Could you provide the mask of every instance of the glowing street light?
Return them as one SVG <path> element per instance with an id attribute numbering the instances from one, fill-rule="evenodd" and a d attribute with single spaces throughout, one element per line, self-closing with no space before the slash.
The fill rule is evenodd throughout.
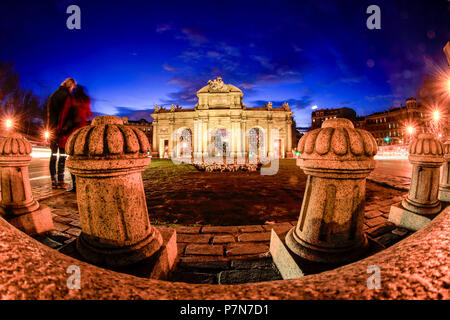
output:
<path id="1" fill-rule="evenodd" d="M 435 110 L 433 113 L 433 117 L 434 121 L 437 121 L 435 122 L 439 121 L 440 117 L 440 114 L 438 110 Z"/>
<path id="2" fill-rule="evenodd" d="M 414 127 L 412 126 L 408 126 L 407 129 L 408 132 L 411 136 L 414 132 Z"/>
<path id="3" fill-rule="evenodd" d="M 13 126 L 13 120 L 11 119 L 6 119 L 5 122 L 5 126 L 7 130 L 10 130 Z"/>
<path id="4" fill-rule="evenodd" d="M 50 136 L 50 132 L 47 130 L 44 131 L 44 136 L 45 140 L 48 140 Z"/>

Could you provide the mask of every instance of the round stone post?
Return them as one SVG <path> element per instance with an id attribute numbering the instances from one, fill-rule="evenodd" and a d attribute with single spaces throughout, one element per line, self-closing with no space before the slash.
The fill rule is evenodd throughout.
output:
<path id="1" fill-rule="evenodd" d="M 440 201 L 449 202 L 450 202 L 450 164 L 449 166 L 450 160 L 450 142 L 448 142 L 444 144 L 444 164 L 442 168 L 441 175 L 441 180 L 439 197 Z"/>
<path id="2" fill-rule="evenodd" d="M 32 194 L 29 178 L 28 167 L 32 158 L 30 155 L 32 150 L 31 143 L 20 134 L 14 133 L 8 136 L 0 138 L 0 163 L 1 185 L 1 191 L 0 214 L 13 225 L 28 234 L 38 234 L 53 230 L 54 228 L 50 209 L 34 200 Z"/>
<path id="3" fill-rule="evenodd" d="M 72 174 L 76 176 L 77 199 L 79 210 L 82 232 L 77 240 L 77 248 L 80 254 L 87 260 L 93 263 L 116 267 L 129 265 L 150 257 L 160 249 L 162 242 L 162 236 L 150 223 L 147 208 L 141 172 L 152 162 L 147 153 L 151 151 L 148 140 L 144 133 L 139 129 L 124 125 L 120 118 L 113 116 L 102 116 L 94 119 L 91 125 L 81 128 L 73 133 L 69 138 L 66 147 L 66 151 L 69 155 L 67 166 Z"/>
<path id="4" fill-rule="evenodd" d="M 363 232 L 366 177 L 375 168 L 375 162 L 373 158 L 377 151 L 377 145 L 375 140 L 369 132 L 355 128 L 350 120 L 337 118 L 325 121 L 321 128 L 310 131 L 299 141 L 298 150 L 301 154 L 297 160 L 297 164 L 307 174 L 307 183 L 298 223 L 286 236 L 286 244 L 293 253 L 309 261 L 324 263 L 341 263 L 353 260 L 362 253 L 367 244 L 367 240 Z"/>
<path id="5" fill-rule="evenodd" d="M 407 198 L 402 201 L 403 208 L 411 212 L 421 215 L 433 215 L 438 213 L 441 209 L 441 204 L 438 198 L 439 187 L 440 167 L 444 161 L 443 154 L 443 144 L 435 138 L 433 134 L 427 133 L 421 133 L 411 143 L 409 149 L 409 162 L 413 165 L 410 189 Z"/>

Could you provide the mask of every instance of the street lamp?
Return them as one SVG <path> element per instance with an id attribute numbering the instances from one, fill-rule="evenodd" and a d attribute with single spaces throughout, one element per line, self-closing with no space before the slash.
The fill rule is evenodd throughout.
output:
<path id="1" fill-rule="evenodd" d="M 5 124 L 6 130 L 10 131 L 9 130 L 13 127 L 13 120 L 11 119 L 7 119 L 5 120 Z"/>
<path id="2" fill-rule="evenodd" d="M 48 140 L 50 136 L 50 132 L 47 130 L 45 130 L 43 135 L 44 135 L 45 140 L 48 141 Z"/>
<path id="3" fill-rule="evenodd" d="M 435 110 L 433 113 L 433 117 L 434 121 L 438 122 L 440 118 L 440 114 L 438 110 Z"/>

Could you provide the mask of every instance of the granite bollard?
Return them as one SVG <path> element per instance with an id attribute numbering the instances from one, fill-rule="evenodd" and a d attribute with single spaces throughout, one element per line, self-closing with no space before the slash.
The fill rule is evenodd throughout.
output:
<path id="1" fill-rule="evenodd" d="M 0 214 L 13 225 L 19 229 L 30 235 L 43 233 L 54 229 L 51 213 L 49 208 L 40 204 L 33 198 L 31 188 L 28 171 L 28 167 L 31 161 L 31 155 L 32 148 L 30 142 L 17 132 L 5 137 L 0 138 L 0 163 L 1 185 L 1 191 Z"/>
<path id="2" fill-rule="evenodd" d="M 409 161 L 413 165 L 412 172 L 412 177 L 408 196 L 400 204 L 391 206 L 389 220 L 396 225 L 413 231 L 417 231 L 428 223 L 441 209 L 441 203 L 438 197 L 439 187 L 440 168 L 444 160 L 444 146 L 433 134 L 427 133 L 422 133 L 412 140 L 409 149 Z"/>
<path id="3" fill-rule="evenodd" d="M 125 126 L 120 118 L 113 116 L 102 116 L 94 119 L 91 125 L 79 129 L 70 136 L 66 146 L 66 151 L 69 156 L 67 166 L 72 174 L 76 176 L 77 199 L 78 203 L 82 232 L 77 240 L 77 250 L 85 259 L 95 264 L 106 265 L 110 267 L 124 267 L 146 259 L 158 252 L 163 242 L 161 233 L 150 224 L 147 208 L 141 173 L 151 162 L 148 153 L 151 149 L 147 138 L 143 132 L 136 128 Z"/>
<path id="4" fill-rule="evenodd" d="M 441 173 L 441 181 L 439 191 L 439 200 L 442 201 L 446 202 L 450 202 L 450 142 L 448 142 L 444 144 L 444 162 Z"/>
<path id="5" fill-rule="evenodd" d="M 301 167 L 307 176 L 307 184 L 298 223 L 286 236 L 286 244 L 291 251 L 302 258 L 310 261 L 324 263 L 341 263 L 353 260 L 363 253 L 368 241 L 363 233 L 366 176 L 375 168 L 374 156 L 377 151 L 377 145 L 375 140 L 369 132 L 355 128 L 350 120 L 337 118 L 325 121 L 321 128 L 310 131 L 299 141 L 298 150 L 301 154 L 297 160 L 297 165 Z"/>

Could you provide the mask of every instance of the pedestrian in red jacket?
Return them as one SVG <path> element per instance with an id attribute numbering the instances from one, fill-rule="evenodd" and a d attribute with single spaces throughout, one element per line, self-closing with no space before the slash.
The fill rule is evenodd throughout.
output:
<path id="1" fill-rule="evenodd" d="M 69 136 L 76 130 L 87 125 L 87 121 L 92 115 L 90 108 L 90 97 L 86 93 L 83 87 L 79 85 L 77 86 L 71 95 L 67 98 L 63 109 L 60 115 L 58 125 L 58 130 L 60 133 L 58 143 L 60 147 L 64 149 Z M 74 176 L 72 175 L 73 188 L 69 191 L 76 191 L 75 187 L 76 185 Z M 60 181 L 59 184 L 66 188 L 68 185 Z"/>

